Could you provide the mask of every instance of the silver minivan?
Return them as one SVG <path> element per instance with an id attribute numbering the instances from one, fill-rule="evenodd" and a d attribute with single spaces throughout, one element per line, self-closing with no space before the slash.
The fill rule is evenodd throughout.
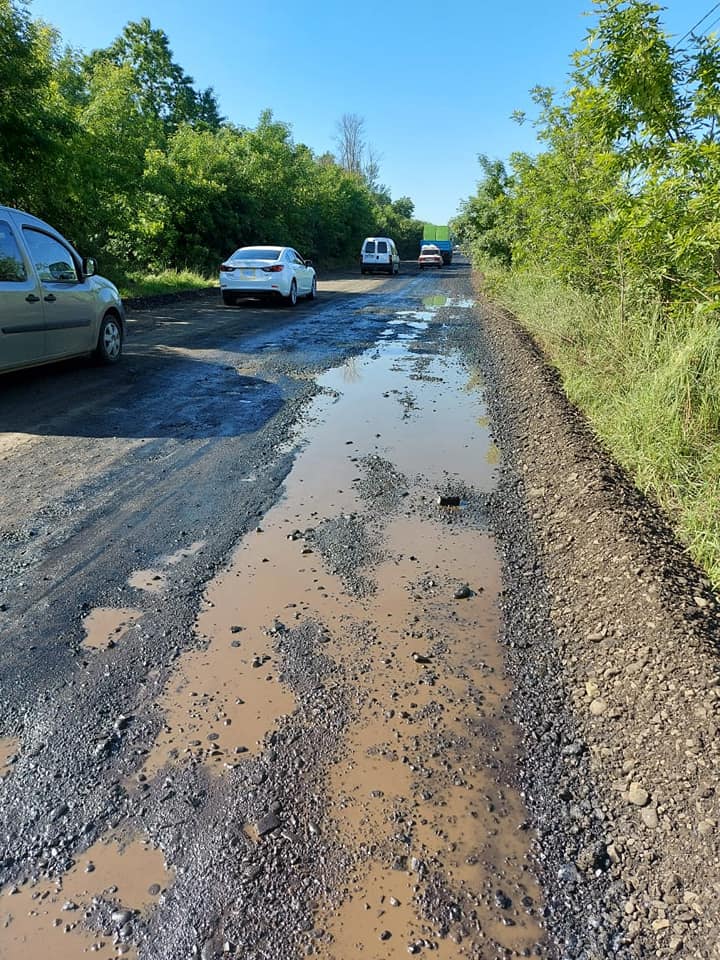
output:
<path id="1" fill-rule="evenodd" d="M 391 238 L 383 237 L 369 237 L 364 240 L 361 249 L 361 274 L 373 273 L 377 270 L 393 275 L 399 273 L 400 258 L 395 243 Z"/>
<path id="2" fill-rule="evenodd" d="M 93 354 L 103 363 L 112 364 L 120 359 L 126 330 L 125 311 L 118 291 L 111 282 L 95 274 L 95 260 L 81 258 L 68 241 L 52 227 L 34 216 L 13 208 L 0 205 L 0 372 L 56 361 L 64 358 Z"/>

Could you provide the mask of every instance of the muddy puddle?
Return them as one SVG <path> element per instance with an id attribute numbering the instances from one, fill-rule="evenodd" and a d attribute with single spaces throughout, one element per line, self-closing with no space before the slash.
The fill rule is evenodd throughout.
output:
<path id="1" fill-rule="evenodd" d="M 0 780 L 12 770 L 12 760 L 18 753 L 20 746 L 20 741 L 15 738 L 4 738 L 0 737 Z"/>
<path id="2" fill-rule="evenodd" d="M 44 957 L 56 960 L 77 960 L 90 956 L 103 960 L 120 956 L 133 960 L 137 957 L 136 926 L 155 907 L 171 880 L 160 851 L 140 841 L 127 844 L 112 839 L 98 842 L 78 857 L 75 866 L 56 881 L 29 882 L 18 887 L 9 887 L 0 892 L 0 957 L 4 960 L 39 960 Z"/>
<path id="3" fill-rule="evenodd" d="M 167 720 L 144 769 L 152 775 L 166 764 L 201 763 L 219 775 L 258 752 L 282 716 L 296 709 L 276 651 L 277 634 L 306 617 L 323 623 L 328 635 L 322 652 L 337 661 L 357 711 L 327 781 L 328 821 L 325 827 L 349 853 L 353 865 L 343 889 L 317 912 L 315 953 L 330 960 L 359 956 L 381 960 L 431 951 L 444 958 L 529 955 L 542 944 L 539 892 L 527 867 L 528 835 L 521 827 L 526 815 L 512 783 L 510 759 L 517 750 L 516 735 L 507 719 L 509 690 L 498 642 L 499 566 L 491 536 L 462 522 L 463 497 L 492 490 L 499 453 L 492 443 L 479 375 L 452 356 L 434 356 L 415 348 L 438 303 L 426 303 L 421 311 L 395 314 L 373 349 L 320 377 L 322 392 L 307 415 L 302 448 L 286 481 L 285 496 L 240 543 L 227 569 L 208 585 L 195 630 L 205 645 L 182 656 L 160 703 Z M 354 522 L 364 516 L 376 539 L 372 562 L 363 568 L 332 573 L 320 554 L 319 532 L 328 525 Z M 404 491 L 386 518 L 362 496 L 369 460 L 386 461 L 404 478 Z M 463 490 L 459 508 L 444 508 L 437 503 L 438 491 Z M 368 588 L 359 592 L 353 576 L 364 578 Z"/>
<path id="4" fill-rule="evenodd" d="M 142 611 L 132 608 L 95 608 L 84 618 L 83 625 L 86 635 L 82 645 L 87 649 L 107 649 L 119 641 L 133 623 L 137 621 L 142 615 Z"/>

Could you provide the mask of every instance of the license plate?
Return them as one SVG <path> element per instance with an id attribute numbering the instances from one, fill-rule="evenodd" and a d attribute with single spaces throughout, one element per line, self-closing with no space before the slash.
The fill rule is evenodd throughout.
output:
<path id="1" fill-rule="evenodd" d="M 242 271 L 242 275 L 245 277 L 249 278 L 253 278 L 255 275 L 255 269 L 253 268 L 251 269 L 246 269 Z"/>

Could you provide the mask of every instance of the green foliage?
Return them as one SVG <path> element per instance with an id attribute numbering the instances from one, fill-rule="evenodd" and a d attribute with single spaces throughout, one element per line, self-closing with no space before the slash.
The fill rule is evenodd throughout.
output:
<path id="1" fill-rule="evenodd" d="M 216 130 L 220 124 L 219 110 L 212 90 L 196 91 L 193 86 L 193 80 L 173 61 L 168 39 L 164 32 L 153 28 L 148 17 L 139 21 L 127 23 L 120 36 L 106 49 L 95 51 L 87 57 L 87 67 L 91 71 L 99 65 L 110 63 L 120 67 L 127 66 L 133 77 L 141 110 L 145 115 L 161 121 L 170 133 L 182 123 Z"/>
<path id="2" fill-rule="evenodd" d="M 51 29 L 31 20 L 24 9 L 6 0 L 0 0 L 0 195 L 6 202 L 19 206 L 33 206 L 39 198 L 50 192 L 61 170 L 67 140 L 73 134 L 73 116 L 55 81 L 55 48 L 57 37 Z"/>
<path id="3" fill-rule="evenodd" d="M 54 30 L 31 19 L 20 2 L 0 0 L 0 202 L 25 208 L 52 222 L 80 248 L 100 257 L 104 271 L 122 277 L 186 268 L 208 274 L 239 245 L 268 242 L 291 244 L 322 265 L 346 263 L 357 257 L 363 236 L 387 231 L 416 250 L 412 201 L 405 197 L 393 204 L 386 189 L 377 185 L 377 163 L 371 155 L 373 177 L 342 168 L 329 153 L 317 158 L 308 147 L 293 141 L 291 128 L 265 110 L 254 129 L 240 129 L 222 120 L 212 90 L 199 90 L 174 58 L 166 35 L 145 19 L 127 25 L 112 45 L 87 55 L 60 49 Z"/>
<path id="4" fill-rule="evenodd" d="M 480 254 L 523 270 L 542 264 L 545 272 L 582 290 L 620 292 L 624 298 L 632 288 L 661 301 L 665 313 L 692 303 L 714 310 L 720 285 L 719 203 L 720 155 L 717 120 L 720 103 L 720 47 L 717 37 L 691 38 L 687 51 L 671 48 L 661 28 L 657 5 L 639 0 L 594 0 L 598 19 L 583 50 L 576 52 L 568 87 L 561 98 L 544 87 L 531 91 L 539 112 L 534 122 L 542 149 L 536 156 L 513 155 L 509 173 L 482 157 L 483 176 L 475 196 L 466 201 L 455 228 Z"/>
<path id="5" fill-rule="evenodd" d="M 481 157 L 483 176 L 476 195 L 466 202 L 454 227 L 484 270 L 494 291 L 537 337 L 560 371 L 569 397 L 584 411 L 616 457 L 672 517 L 680 535 L 720 586 L 720 519 L 716 507 L 720 490 L 720 328 L 718 321 L 720 281 L 720 47 L 717 36 L 689 38 L 686 49 L 672 48 L 661 28 L 658 6 L 641 0 L 593 0 L 597 18 L 584 48 L 576 53 L 567 88 L 560 97 L 543 87 L 533 90 L 539 153 L 511 156 L 508 167 Z"/>

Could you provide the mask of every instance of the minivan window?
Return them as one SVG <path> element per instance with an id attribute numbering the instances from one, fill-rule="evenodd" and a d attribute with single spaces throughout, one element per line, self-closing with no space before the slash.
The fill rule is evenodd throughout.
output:
<path id="1" fill-rule="evenodd" d="M 366 254 L 371 254 L 375 253 L 375 241 L 368 241 L 365 246 L 365 250 Z"/>
<path id="2" fill-rule="evenodd" d="M 8 223 L 0 220 L 0 282 L 24 282 L 27 278 L 27 272 L 16 240 L 11 231 Z"/>
<path id="3" fill-rule="evenodd" d="M 384 241 L 378 241 L 377 246 L 377 253 L 387 253 L 387 243 Z"/>
<path id="4" fill-rule="evenodd" d="M 34 264 L 41 281 L 50 282 L 77 282 L 78 277 L 71 253 L 59 242 L 45 233 L 29 228 L 24 228 L 24 235 Z"/>

